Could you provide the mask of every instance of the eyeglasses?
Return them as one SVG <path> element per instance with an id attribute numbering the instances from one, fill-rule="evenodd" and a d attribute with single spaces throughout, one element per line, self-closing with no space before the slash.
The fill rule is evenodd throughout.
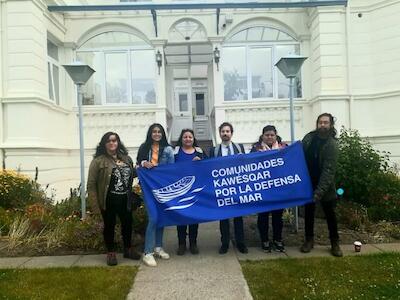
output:
<path id="1" fill-rule="evenodd" d="M 111 143 L 116 143 L 117 141 L 117 139 L 110 139 L 106 142 L 108 143 L 113 142 Z"/>

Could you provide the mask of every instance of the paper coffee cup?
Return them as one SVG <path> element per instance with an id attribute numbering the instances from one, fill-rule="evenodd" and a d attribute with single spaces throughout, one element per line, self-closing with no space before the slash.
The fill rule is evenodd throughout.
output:
<path id="1" fill-rule="evenodd" d="M 360 252 L 361 250 L 362 243 L 360 241 L 356 241 L 355 240 L 354 245 L 355 252 Z"/>

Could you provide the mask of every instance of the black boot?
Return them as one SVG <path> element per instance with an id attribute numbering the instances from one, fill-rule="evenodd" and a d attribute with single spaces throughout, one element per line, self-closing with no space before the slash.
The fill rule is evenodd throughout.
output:
<path id="1" fill-rule="evenodd" d="M 124 250 L 123 257 L 126 258 L 135 260 L 139 260 L 141 258 L 141 254 L 136 251 L 136 250 L 131 247 L 127 248 L 124 248 Z"/>
<path id="2" fill-rule="evenodd" d="M 114 252 L 108 252 L 107 255 L 107 265 L 112 266 L 114 266 L 118 264 L 117 257 L 116 258 L 116 253 Z"/>
<path id="3" fill-rule="evenodd" d="M 331 254 L 336 257 L 342 257 L 343 255 L 343 254 L 340 248 L 338 240 L 332 240 L 331 243 Z"/>
<path id="4" fill-rule="evenodd" d="M 189 248 L 191 253 L 195 255 L 199 254 L 199 250 L 197 246 L 197 242 L 196 241 L 192 241 L 191 243 L 190 241 L 190 245 Z"/>
<path id="5" fill-rule="evenodd" d="M 180 243 L 177 251 L 177 255 L 181 256 L 185 254 L 186 250 L 186 243 L 182 243 L 181 245 Z"/>
<path id="6" fill-rule="evenodd" d="M 314 238 L 312 237 L 306 237 L 305 241 L 302 246 L 301 245 L 300 251 L 304 253 L 308 253 L 313 249 L 314 243 Z"/>

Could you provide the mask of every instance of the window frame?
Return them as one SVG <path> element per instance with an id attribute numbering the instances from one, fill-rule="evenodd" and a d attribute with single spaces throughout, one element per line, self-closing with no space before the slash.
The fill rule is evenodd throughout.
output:
<path id="1" fill-rule="evenodd" d="M 47 43 L 51 43 L 52 44 L 57 48 L 57 52 L 58 60 L 50 56 L 48 49 L 47 47 L 46 50 L 47 58 L 46 63 L 46 67 L 48 74 L 47 79 L 48 77 L 48 97 L 50 101 L 57 105 L 60 105 L 60 83 L 61 69 L 61 65 L 59 61 L 60 54 L 60 50 L 58 45 L 51 40 L 52 39 L 47 38 Z M 58 88 L 56 92 L 55 85 L 54 68 L 55 65 L 58 69 L 58 82 L 57 86 Z M 50 92 L 50 88 L 52 89 L 53 93 L 53 98 L 51 97 Z"/>
<path id="2" fill-rule="evenodd" d="M 278 60 L 277 50 L 277 46 L 291 46 L 298 47 L 299 51 L 299 55 L 301 52 L 301 43 L 293 38 L 293 41 L 247 41 L 249 42 L 241 41 L 228 41 L 222 45 L 222 57 L 224 54 L 224 49 L 234 47 L 245 47 L 246 58 L 247 89 L 248 100 L 225 100 L 225 89 L 223 85 L 224 94 L 223 101 L 231 103 L 234 102 L 245 102 L 252 101 L 256 102 L 273 100 L 274 101 L 286 100 L 290 97 L 279 98 L 279 90 L 278 73 L 279 71 L 275 64 Z M 271 56 L 273 96 L 272 97 L 252 98 L 252 92 L 253 89 L 252 84 L 252 75 L 250 59 L 250 51 L 255 48 L 260 48 L 264 49 L 271 48 Z M 256 25 L 250 27 L 244 28 L 236 32 L 229 37 L 229 39 L 242 31 L 247 30 L 251 28 L 258 27 L 264 27 L 276 29 L 278 28 L 268 26 L 260 25 Z M 303 76 L 301 76 L 301 72 L 299 72 L 301 83 L 303 87 Z M 224 72 L 224 60 L 222 63 L 222 72 Z M 302 97 L 295 97 L 295 99 L 301 99 L 303 96 L 303 88 L 302 91 Z M 291 36 L 290 34 L 284 31 L 277 29 L 280 31 Z M 224 86 L 226 81 L 223 81 Z"/>
<path id="3" fill-rule="evenodd" d="M 101 104 L 84 105 L 90 107 L 99 106 L 97 107 L 108 106 L 124 106 L 131 105 L 135 106 L 142 105 L 156 105 L 158 100 L 157 89 L 157 78 L 156 65 L 154 61 L 154 79 L 155 101 L 154 103 L 147 103 L 142 101 L 141 103 L 133 103 L 132 82 L 133 79 L 132 74 L 132 52 L 137 51 L 144 51 L 142 50 L 153 51 L 155 61 L 156 50 L 150 46 L 142 45 L 144 46 L 118 47 L 106 47 L 92 48 L 76 49 L 76 56 L 79 56 L 79 53 L 90 53 L 97 52 L 101 54 L 101 58 L 104 70 L 104 74 L 102 74 L 101 79 Z M 128 102 L 112 103 L 107 102 L 106 77 L 107 79 L 106 59 L 106 55 L 111 53 L 124 53 L 127 55 L 128 73 L 128 82 L 127 86 L 128 90 L 127 92 Z"/>

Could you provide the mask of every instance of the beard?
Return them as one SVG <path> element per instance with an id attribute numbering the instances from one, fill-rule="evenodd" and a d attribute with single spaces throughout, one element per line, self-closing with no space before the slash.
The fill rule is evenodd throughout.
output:
<path id="1" fill-rule="evenodd" d="M 229 141 L 230 139 L 228 136 L 224 135 L 220 138 L 224 141 Z"/>
<path id="2" fill-rule="evenodd" d="M 327 136 L 331 135 L 332 131 L 332 128 L 317 128 L 317 131 L 318 135 L 324 137 L 329 137 Z"/>

